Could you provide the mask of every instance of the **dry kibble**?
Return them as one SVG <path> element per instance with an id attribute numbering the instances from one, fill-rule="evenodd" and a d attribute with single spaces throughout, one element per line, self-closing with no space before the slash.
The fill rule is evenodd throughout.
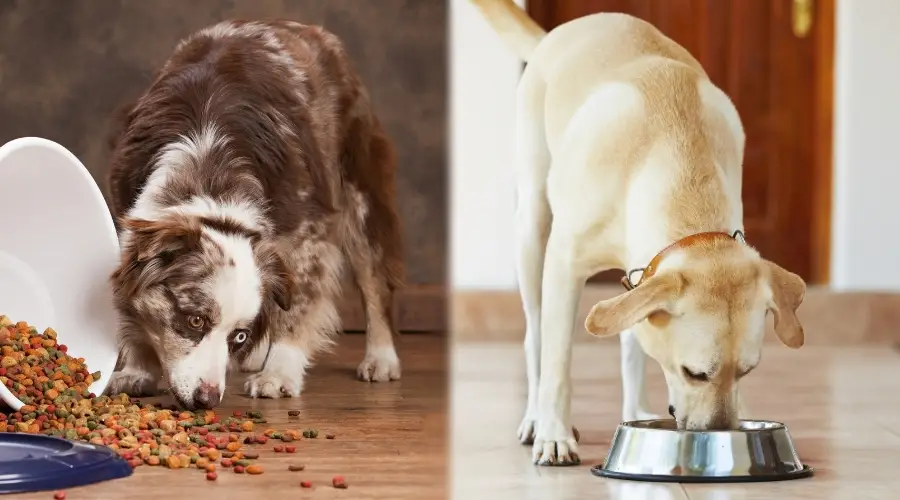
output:
<path id="1" fill-rule="evenodd" d="M 202 470 L 210 482 L 217 479 L 217 461 L 222 467 L 232 468 L 236 474 L 260 475 L 264 472 L 263 466 L 252 462 L 260 457 L 258 445 L 265 445 L 269 439 L 291 444 L 302 437 L 317 438 L 318 431 L 310 428 L 302 432 L 295 429 L 281 430 L 256 426 L 267 422 L 260 411 L 236 412 L 220 416 L 211 410 L 186 411 L 170 406 L 144 403 L 125 394 L 99 397 L 89 392 L 90 385 L 101 377 L 101 372 L 90 372 L 83 358 L 75 357 L 57 338 L 57 333 L 49 328 L 40 333 L 26 322 L 13 323 L 8 317 L 0 315 L 0 381 L 25 404 L 18 411 L 0 410 L 0 431 L 41 434 L 108 447 L 113 450 L 134 468 L 146 465 L 171 469 L 194 468 Z M 279 444 L 272 447 L 276 453 L 296 453 L 296 446 Z M 335 488 L 346 488 L 346 482 L 338 475 L 333 482 Z M 289 471 L 304 471 L 305 465 L 295 464 L 287 466 Z M 53 499 L 64 499 L 67 493 L 58 490 Z M 289 410 L 289 417 L 300 417 L 300 410 Z M 312 488 L 311 481 L 302 481 L 301 487 Z M 327 439 L 333 439 L 334 434 L 326 434 Z"/>
<path id="2" fill-rule="evenodd" d="M 56 491 L 53 496 L 54 500 L 65 500 L 67 495 L 65 491 Z"/>
<path id="3" fill-rule="evenodd" d="M 326 439 L 332 440 L 335 439 L 335 434 L 329 434 L 331 433 L 325 435 Z"/>
<path id="4" fill-rule="evenodd" d="M 347 489 L 348 486 L 343 476 L 335 476 L 332 481 L 333 487 L 339 489 Z"/>

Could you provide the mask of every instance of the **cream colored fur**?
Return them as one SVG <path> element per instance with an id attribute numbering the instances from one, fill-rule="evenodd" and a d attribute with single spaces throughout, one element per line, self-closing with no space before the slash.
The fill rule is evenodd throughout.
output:
<path id="1" fill-rule="evenodd" d="M 699 232 L 743 230 L 741 180 L 745 137 L 739 115 L 727 95 L 710 82 L 702 67 L 688 52 L 644 21 L 622 14 L 596 14 L 565 23 L 544 36 L 511 0 L 474 0 L 490 23 L 528 62 L 517 91 L 517 273 L 527 322 L 525 346 L 528 382 L 527 408 L 517 436 L 533 445 L 534 461 L 548 466 L 579 463 L 575 431 L 572 426 L 570 364 L 576 309 L 585 280 L 602 270 L 641 268 L 670 243 Z M 595 306 L 584 325 L 594 335 L 622 334 L 623 420 L 653 418 L 645 399 L 643 378 L 645 351 L 663 367 L 678 427 L 696 429 L 736 427 L 740 405 L 736 382 L 759 362 L 767 312 L 773 312 L 778 336 L 791 348 L 803 344 L 803 331 L 794 314 L 806 289 L 801 278 L 767 261 L 741 240 L 717 240 L 667 254 L 655 275 L 635 289 Z M 522 39 L 533 36 L 532 45 Z"/>

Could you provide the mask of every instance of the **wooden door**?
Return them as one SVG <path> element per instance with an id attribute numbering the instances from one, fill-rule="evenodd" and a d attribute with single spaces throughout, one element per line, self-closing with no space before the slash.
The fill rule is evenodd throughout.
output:
<path id="1" fill-rule="evenodd" d="M 528 0 L 529 14 L 546 29 L 585 15 L 600 12 L 624 12 L 650 22 L 693 54 L 703 66 L 713 82 L 730 96 L 741 115 L 747 139 L 744 163 L 743 198 L 747 239 L 767 258 L 815 283 L 826 282 L 830 241 L 831 135 L 833 28 L 833 0 L 808 0 L 813 6 L 813 23 L 807 34 L 794 34 L 794 9 L 802 6 L 803 0 Z M 603 273 L 600 280 L 617 279 L 622 273 Z"/>
<path id="2" fill-rule="evenodd" d="M 408 288 L 394 299 L 395 323 L 401 331 L 446 331 L 445 297 L 447 233 L 446 162 L 447 69 L 446 46 L 447 7 L 443 1 L 411 2 L 404 0 L 307 0 L 303 1 L 207 0 L 197 2 L 177 0 L 133 1 L 85 0 L 62 2 L 55 0 L 4 1 L 0 2 L 0 144 L 21 136 L 40 136 L 67 146 L 88 168 L 96 181 L 105 191 L 108 153 L 104 140 L 113 110 L 142 92 L 181 38 L 202 27 L 233 18 L 287 18 L 310 24 L 321 24 L 340 36 L 371 95 L 375 108 L 398 149 L 398 199 L 404 232 Z M 345 330 L 364 330 L 364 316 L 355 290 L 348 286 L 342 309 Z"/>

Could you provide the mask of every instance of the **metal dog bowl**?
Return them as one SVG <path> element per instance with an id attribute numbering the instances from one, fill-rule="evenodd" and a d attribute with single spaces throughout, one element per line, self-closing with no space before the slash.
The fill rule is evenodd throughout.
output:
<path id="1" fill-rule="evenodd" d="M 778 422 L 751 420 L 741 421 L 739 430 L 721 431 L 694 431 L 678 430 L 673 419 L 625 422 L 620 424 L 615 434 L 605 464 L 594 466 L 591 470 L 594 475 L 610 478 L 643 481 L 694 483 L 777 481 L 810 477 L 814 470 L 800 462 L 786 426 Z"/>

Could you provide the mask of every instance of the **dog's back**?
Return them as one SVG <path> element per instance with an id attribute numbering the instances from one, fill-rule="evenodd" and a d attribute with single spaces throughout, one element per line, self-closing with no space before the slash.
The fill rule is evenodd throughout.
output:
<path id="1" fill-rule="evenodd" d="M 677 215 L 675 225 L 714 222 L 727 228 L 740 221 L 741 162 L 744 146 L 744 135 L 739 116 L 729 98 L 711 82 L 700 64 L 690 53 L 647 22 L 624 14 L 603 13 L 586 16 L 560 25 L 537 41 L 528 58 L 518 92 L 521 127 L 535 128 L 532 137 L 545 144 L 550 162 L 524 161 L 519 183 L 546 193 L 555 224 L 572 224 L 570 232 L 591 231 L 606 243 L 591 254 L 620 253 L 622 247 L 631 246 L 625 227 L 640 227 L 664 240 L 683 229 L 659 220 L 658 213 Z M 618 267 L 626 263 L 610 254 L 603 265 Z M 541 156 L 535 148 L 530 157 Z M 650 248 L 659 242 L 646 242 Z"/>

